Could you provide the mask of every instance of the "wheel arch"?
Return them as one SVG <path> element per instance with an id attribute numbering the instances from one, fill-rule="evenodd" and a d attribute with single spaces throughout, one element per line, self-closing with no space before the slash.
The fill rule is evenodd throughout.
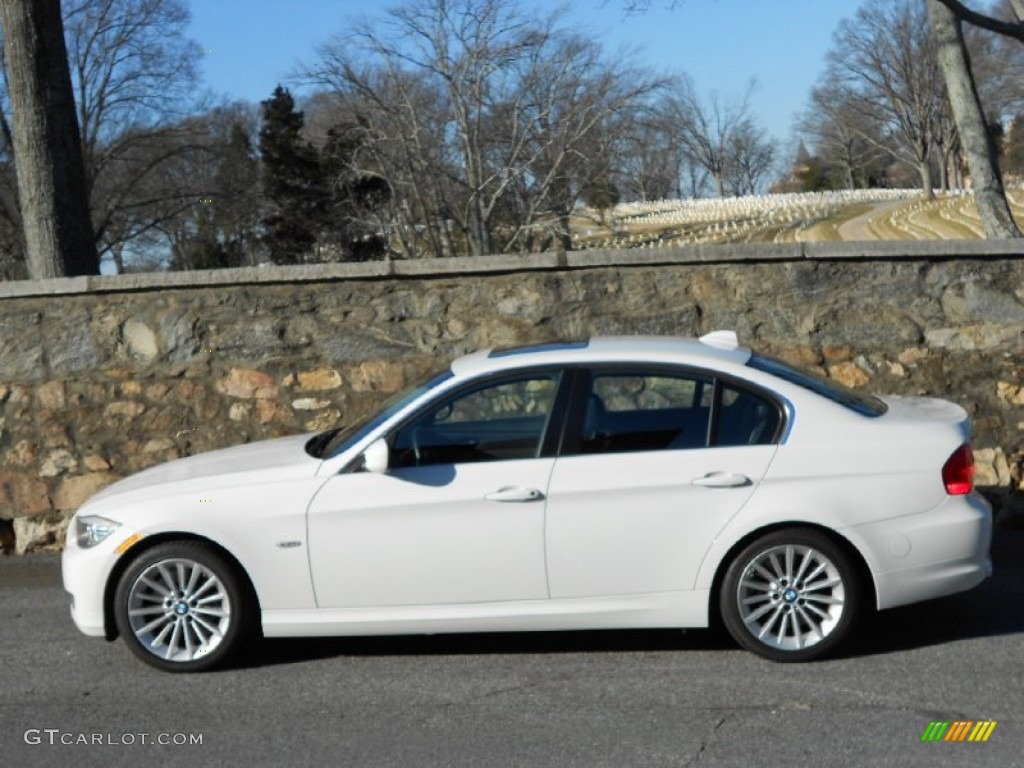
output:
<path id="1" fill-rule="evenodd" d="M 778 531 L 788 529 L 799 529 L 812 530 L 826 536 L 844 551 L 856 568 L 858 577 L 862 585 L 873 597 L 873 604 L 877 606 L 878 597 L 877 588 L 869 566 L 859 549 L 847 538 L 834 529 L 818 524 L 804 521 L 794 520 L 769 524 L 749 532 L 734 543 L 720 560 L 715 571 L 708 597 L 708 618 L 710 626 L 721 626 L 723 622 L 721 614 L 720 593 L 725 575 L 738 553 L 757 539 Z"/>
<path id="2" fill-rule="evenodd" d="M 145 537 L 125 552 L 111 570 L 104 588 L 103 605 L 105 638 L 109 641 L 115 640 L 119 635 L 114 616 L 114 599 L 118 585 L 125 571 L 141 556 L 155 547 L 170 542 L 190 542 L 199 543 L 209 547 L 230 564 L 241 579 L 242 586 L 251 605 L 258 614 L 259 608 L 259 600 L 251 578 L 238 559 L 227 549 L 212 539 L 192 533 L 176 531 L 168 531 Z M 262 624 L 257 620 L 253 624 L 258 628 Z"/>

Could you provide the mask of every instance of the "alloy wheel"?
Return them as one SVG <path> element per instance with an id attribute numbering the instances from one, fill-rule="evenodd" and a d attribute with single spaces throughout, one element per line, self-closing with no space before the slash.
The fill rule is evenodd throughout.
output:
<path id="1" fill-rule="evenodd" d="M 746 566 L 737 586 L 736 597 L 740 617 L 748 632 L 761 643 L 779 650 L 800 650 L 814 645 L 826 639 L 841 622 L 846 603 L 846 586 L 839 570 L 829 557 L 812 547 L 786 543 L 757 553 Z"/>
<path id="2" fill-rule="evenodd" d="M 214 651 L 221 643 L 231 628 L 232 618 L 232 601 L 224 582 L 212 569 L 201 563 L 187 558 L 168 558 L 152 563 L 139 574 L 130 587 L 127 598 L 127 616 L 131 631 L 140 646 L 158 658 L 168 662 L 190 662 Z"/>

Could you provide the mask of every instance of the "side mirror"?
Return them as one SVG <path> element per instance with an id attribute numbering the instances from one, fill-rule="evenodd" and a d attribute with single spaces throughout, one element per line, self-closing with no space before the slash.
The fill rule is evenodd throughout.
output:
<path id="1" fill-rule="evenodd" d="M 365 470 L 372 473 L 381 474 L 386 473 L 389 467 L 390 451 L 389 447 L 385 439 L 381 438 L 369 445 L 365 450 L 363 454 L 363 465 Z"/>

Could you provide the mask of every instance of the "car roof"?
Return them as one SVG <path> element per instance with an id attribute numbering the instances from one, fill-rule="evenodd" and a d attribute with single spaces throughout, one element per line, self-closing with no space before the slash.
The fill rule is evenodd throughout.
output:
<path id="1" fill-rule="evenodd" d="M 751 356 L 750 349 L 740 345 L 734 331 L 716 331 L 697 338 L 662 336 L 595 336 L 586 341 L 555 342 L 510 349 L 484 349 L 456 359 L 451 365 L 452 372 L 460 377 L 535 365 L 596 363 L 603 362 L 638 362 L 687 364 L 699 366 L 716 367 L 745 364 Z"/>

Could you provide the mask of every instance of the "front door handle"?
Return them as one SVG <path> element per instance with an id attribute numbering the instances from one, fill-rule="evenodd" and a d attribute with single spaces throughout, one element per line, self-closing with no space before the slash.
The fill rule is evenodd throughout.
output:
<path id="1" fill-rule="evenodd" d="M 753 483 L 747 476 L 740 474 L 717 472 L 712 472 L 691 481 L 693 485 L 712 488 L 730 488 L 747 486 Z"/>
<path id="2" fill-rule="evenodd" d="M 508 486 L 487 494 L 483 497 L 488 500 L 502 502 L 528 502 L 540 500 L 544 498 L 544 494 L 537 489 L 518 486 Z"/>

